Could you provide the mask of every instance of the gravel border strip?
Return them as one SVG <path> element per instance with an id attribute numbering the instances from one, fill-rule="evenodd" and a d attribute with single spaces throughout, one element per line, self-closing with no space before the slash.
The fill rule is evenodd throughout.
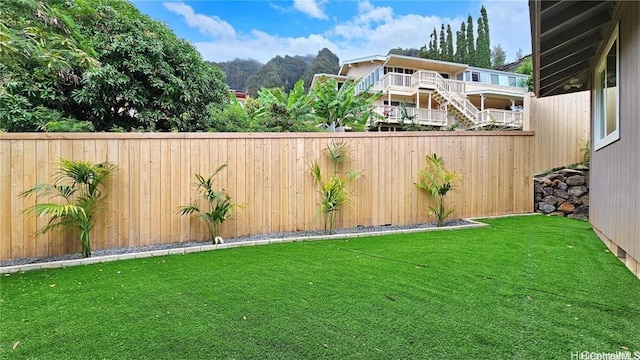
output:
<path id="1" fill-rule="evenodd" d="M 306 235 L 286 237 L 280 237 L 257 240 L 235 241 L 231 239 L 226 243 L 215 245 L 205 242 L 201 245 L 147 251 L 133 252 L 76 259 L 32 263 L 0 267 L 0 274 L 8 274 L 32 270 L 62 268 L 66 267 L 111 262 L 121 260 L 135 259 L 180 254 L 185 254 L 240 247 L 264 245 L 279 243 L 326 240 L 330 240 L 409 233 L 432 231 L 441 231 L 485 227 L 490 225 L 470 219 L 457 220 L 463 224 L 441 227 L 435 227 L 431 224 L 425 224 L 419 227 L 403 228 L 399 226 L 394 229 L 384 230 L 384 227 L 377 231 L 342 233 L 330 235 Z"/>

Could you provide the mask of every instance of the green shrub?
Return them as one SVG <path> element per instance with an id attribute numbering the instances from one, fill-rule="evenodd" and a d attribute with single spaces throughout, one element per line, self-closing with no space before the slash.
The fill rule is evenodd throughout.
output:
<path id="1" fill-rule="evenodd" d="M 201 174 L 195 174 L 197 181 L 196 186 L 199 194 L 192 204 L 180 208 L 179 214 L 184 216 L 187 215 L 198 214 L 199 218 L 206 222 L 208 229 L 209 237 L 212 243 L 216 243 L 215 237 L 220 236 L 222 224 L 232 215 L 232 210 L 237 207 L 242 207 L 241 204 L 232 203 L 230 197 L 225 190 L 218 191 L 213 188 L 216 175 L 228 165 L 224 164 L 216 169 L 208 178 L 204 178 Z M 199 208 L 199 198 L 204 199 L 207 203 L 205 208 Z"/>
<path id="2" fill-rule="evenodd" d="M 82 247 L 82 257 L 91 257 L 90 233 L 95 224 L 94 215 L 105 196 L 102 190 L 105 180 L 109 174 L 116 170 L 116 166 L 107 162 L 95 164 L 88 161 L 74 161 L 62 159 L 53 184 L 38 184 L 22 193 L 22 198 L 35 194 L 39 198 L 43 195 L 49 198 L 61 198 L 64 203 L 38 203 L 26 209 L 25 212 L 39 216 L 51 216 L 47 225 L 37 232 L 43 234 L 59 226 L 67 229 L 78 229 L 80 233 L 80 240 Z"/>
<path id="3" fill-rule="evenodd" d="M 426 164 L 424 169 L 419 170 L 419 177 L 418 182 L 414 183 L 417 188 L 426 192 L 431 197 L 438 201 L 438 208 L 430 207 L 431 213 L 436 215 L 437 219 L 437 226 L 441 227 L 447 217 L 453 213 L 454 209 L 445 209 L 444 202 L 446 196 L 449 191 L 455 189 L 455 183 L 461 180 L 461 175 L 455 172 L 450 172 L 446 170 L 445 161 L 442 157 L 438 157 L 436 153 L 425 158 Z"/>

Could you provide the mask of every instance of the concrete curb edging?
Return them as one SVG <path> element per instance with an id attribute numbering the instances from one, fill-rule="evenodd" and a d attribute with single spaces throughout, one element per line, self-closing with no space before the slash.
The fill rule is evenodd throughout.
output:
<path id="1" fill-rule="evenodd" d="M 8 274 L 33 270 L 61 268 L 83 265 L 111 262 L 121 260 L 127 260 L 170 255 L 181 255 L 200 252 L 235 248 L 240 247 L 255 246 L 282 243 L 327 240 L 334 240 L 365 237 L 372 237 L 397 234 L 465 229 L 485 227 L 490 225 L 470 219 L 464 219 L 472 224 L 454 226 L 407 229 L 403 229 L 362 233 L 323 235 L 306 236 L 270 239 L 228 243 L 213 245 L 205 245 L 181 248 L 157 250 L 86 258 L 18 265 L 12 266 L 0 267 L 0 274 Z"/>

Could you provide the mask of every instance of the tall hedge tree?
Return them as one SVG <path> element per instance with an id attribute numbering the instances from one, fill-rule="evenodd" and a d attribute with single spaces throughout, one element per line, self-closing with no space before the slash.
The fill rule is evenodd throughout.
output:
<path id="1" fill-rule="evenodd" d="M 467 51 L 466 56 L 466 60 L 465 62 L 469 65 L 474 66 L 476 65 L 475 44 L 473 26 L 473 19 L 470 14 L 467 19 L 466 36 Z"/>
<path id="2" fill-rule="evenodd" d="M 476 49 L 475 58 L 475 66 L 483 68 L 491 68 L 491 51 L 488 43 L 488 39 L 485 33 L 485 28 L 482 16 L 481 18 L 478 18 L 478 33 Z"/>
<path id="3" fill-rule="evenodd" d="M 444 60 L 449 61 L 454 61 L 454 52 L 453 39 L 452 30 L 450 25 L 447 25 L 446 42 L 446 56 Z"/>
<path id="4" fill-rule="evenodd" d="M 36 0 L 0 1 L 0 12 L 3 22 L 0 28 L 3 53 L 16 61 L 1 61 L 4 80 L 0 83 L 1 104 L 7 100 L 19 103 L 24 112 L 6 116 L 0 112 L 0 126 L 10 131 L 31 131 L 46 129 L 52 115 L 59 114 L 58 120 L 73 122 L 88 121 L 99 131 L 115 128 L 169 131 L 193 131 L 207 128 L 208 109 L 211 105 L 225 103 L 228 96 L 223 73 L 217 68 L 205 63 L 193 46 L 183 40 L 179 40 L 166 26 L 140 13 L 135 7 L 125 0 L 81 0 L 77 1 L 51 0 L 40 2 Z M 12 125 L 17 122 L 24 124 L 18 129 Z"/>
<path id="5" fill-rule="evenodd" d="M 454 57 L 454 61 L 458 63 L 465 63 L 467 60 L 467 54 L 466 33 L 466 29 L 465 22 L 462 21 L 460 30 L 456 32 L 456 51 Z"/>

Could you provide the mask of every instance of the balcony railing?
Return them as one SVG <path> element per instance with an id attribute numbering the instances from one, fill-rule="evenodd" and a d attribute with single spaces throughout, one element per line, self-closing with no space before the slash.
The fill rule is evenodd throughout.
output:
<path id="1" fill-rule="evenodd" d="M 478 121 L 477 125 L 484 126 L 493 124 L 499 126 L 506 126 L 516 128 L 522 128 L 524 116 L 523 112 L 519 111 L 500 110 L 494 109 L 486 109 L 478 113 Z"/>
<path id="2" fill-rule="evenodd" d="M 409 117 L 403 119 L 402 107 L 398 106 L 377 106 L 375 111 L 383 117 L 380 121 L 396 124 L 408 124 L 413 123 L 421 125 L 442 126 L 447 126 L 447 112 L 443 110 L 427 109 L 423 109 L 406 107 L 406 115 Z"/>

